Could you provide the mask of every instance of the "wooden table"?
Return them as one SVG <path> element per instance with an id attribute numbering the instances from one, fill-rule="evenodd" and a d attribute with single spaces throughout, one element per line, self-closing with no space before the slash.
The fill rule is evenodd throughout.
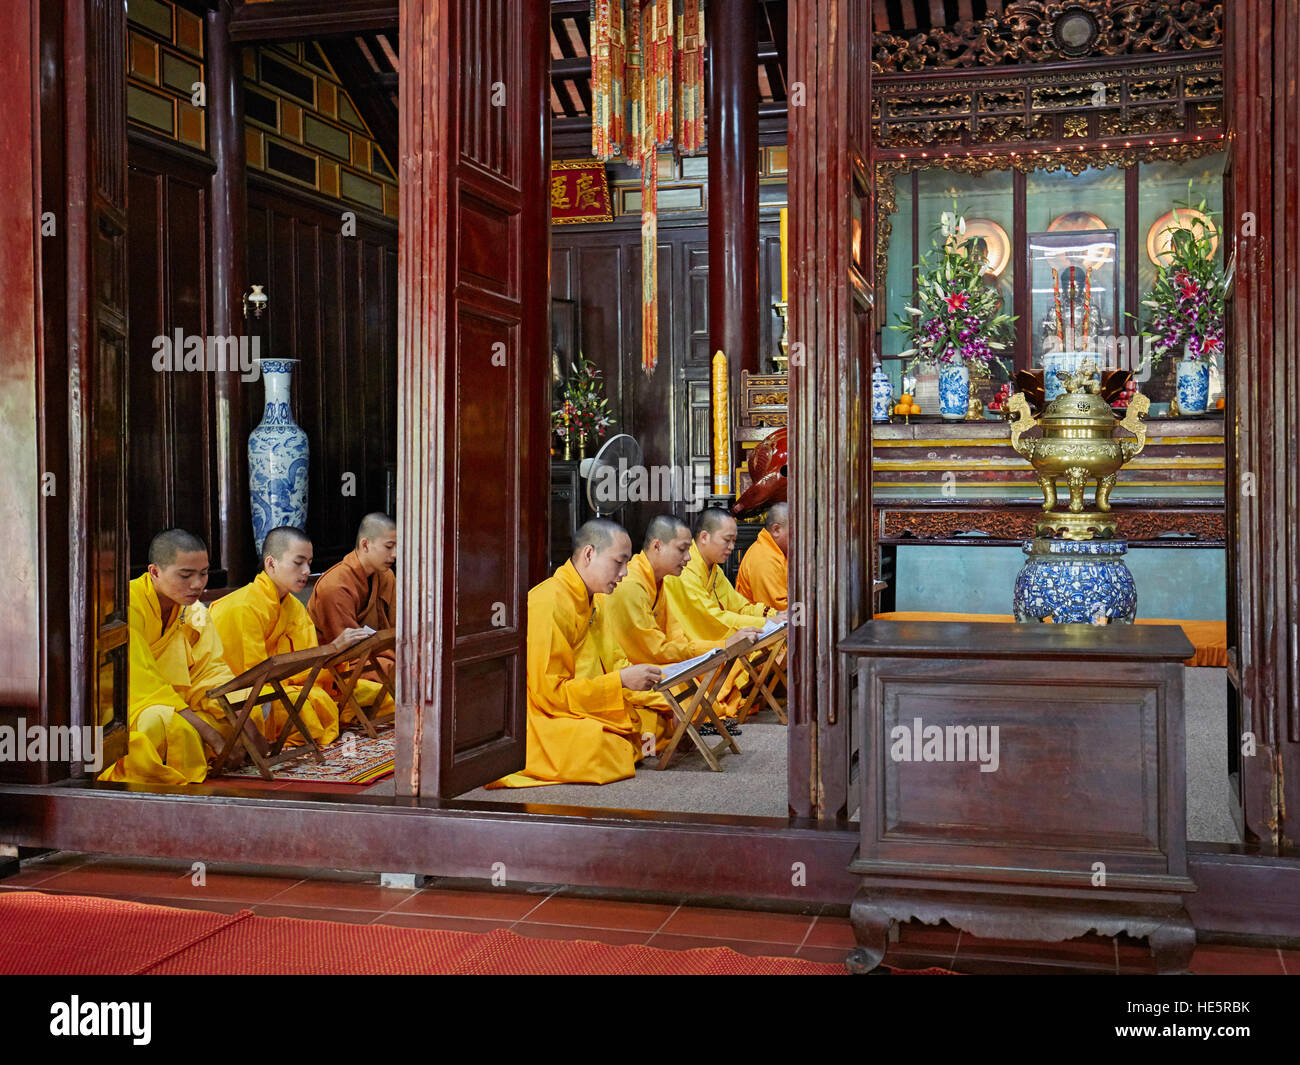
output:
<path id="1" fill-rule="evenodd" d="M 1086 934 L 1147 936 L 1159 972 L 1185 972 L 1196 938 L 1181 896 L 1196 889 L 1186 870 L 1185 764 L 1182 661 L 1192 654 L 1191 644 L 1177 626 L 1109 626 L 871 620 L 839 645 L 857 667 L 856 722 L 860 742 L 860 847 L 850 867 L 862 880 L 850 911 L 858 947 L 848 956 L 850 970 L 867 972 L 881 963 L 893 922 L 943 920 L 977 937 L 1058 941 Z"/>

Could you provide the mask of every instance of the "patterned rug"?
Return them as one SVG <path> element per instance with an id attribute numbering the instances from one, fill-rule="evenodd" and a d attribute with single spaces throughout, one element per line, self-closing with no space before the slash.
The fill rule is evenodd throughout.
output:
<path id="1" fill-rule="evenodd" d="M 394 770 L 395 748 L 395 727 L 391 722 L 376 724 L 377 738 L 371 739 L 362 731 L 346 730 L 335 742 L 322 749 L 326 762 L 319 765 L 309 755 L 274 768 L 277 779 L 361 785 L 369 785 L 392 774 Z M 225 773 L 223 777 L 261 778 L 256 765 L 250 764 L 238 770 Z"/>

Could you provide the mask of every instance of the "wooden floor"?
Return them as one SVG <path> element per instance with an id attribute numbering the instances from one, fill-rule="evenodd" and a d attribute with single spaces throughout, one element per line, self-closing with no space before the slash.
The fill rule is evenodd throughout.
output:
<path id="1" fill-rule="evenodd" d="M 793 913 L 745 909 L 742 900 L 619 896 L 559 885 L 494 888 L 481 882 L 437 881 L 418 889 L 380 887 L 377 874 L 210 864 L 199 887 L 191 863 L 158 859 L 129 859 L 60 852 L 23 862 L 19 873 L 0 881 L 0 891 L 30 890 L 107 897 L 228 913 L 246 909 L 263 916 L 483 932 L 505 927 L 519 934 L 554 939 L 584 939 L 613 944 L 641 943 L 667 949 L 726 946 L 744 954 L 797 957 L 820 962 L 841 962 L 854 941 L 844 907 L 810 906 Z M 961 972 L 1049 973 L 1068 970 L 1101 973 L 1151 972 L 1146 946 L 1122 937 L 1114 940 L 1093 936 L 1053 946 L 980 940 L 943 926 L 927 927 L 908 924 L 886 958 L 887 965 L 912 969 L 935 965 Z M 1192 959 L 1195 973 L 1300 975 L 1300 952 L 1274 948 L 1202 944 Z"/>

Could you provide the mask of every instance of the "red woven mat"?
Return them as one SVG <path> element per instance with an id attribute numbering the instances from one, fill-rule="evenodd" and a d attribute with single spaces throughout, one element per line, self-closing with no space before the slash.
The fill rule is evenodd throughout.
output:
<path id="1" fill-rule="evenodd" d="M 844 975 L 844 967 L 791 958 L 747 956 L 723 947 L 677 951 L 638 945 L 611 946 L 594 942 L 536 939 L 501 930 L 485 934 L 254 916 L 247 909 L 231 916 L 101 898 L 18 891 L 0 894 L 0 974 L 493 974 Z"/>

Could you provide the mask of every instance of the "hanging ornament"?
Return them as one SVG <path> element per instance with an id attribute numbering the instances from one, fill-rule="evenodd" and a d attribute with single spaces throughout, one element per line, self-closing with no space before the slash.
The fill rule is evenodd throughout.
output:
<path id="1" fill-rule="evenodd" d="M 621 158 L 641 170 L 642 296 L 642 366 L 647 375 L 653 374 L 658 361 L 657 266 L 657 160 L 659 148 L 671 148 L 676 155 L 699 153 L 704 139 L 703 88 L 704 26 L 701 0 L 591 0 L 593 156 L 602 161 Z"/>

